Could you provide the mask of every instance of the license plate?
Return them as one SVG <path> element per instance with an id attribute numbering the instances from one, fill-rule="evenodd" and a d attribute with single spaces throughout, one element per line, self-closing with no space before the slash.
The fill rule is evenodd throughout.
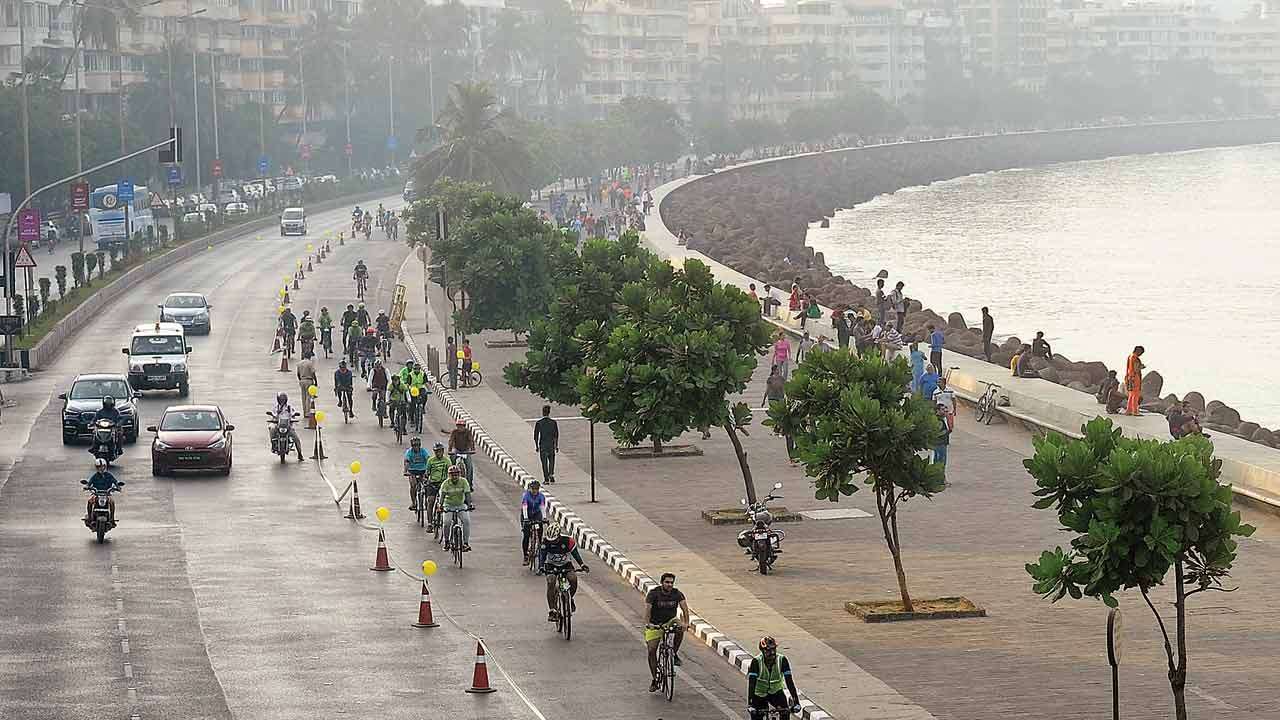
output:
<path id="1" fill-rule="evenodd" d="M 178 460 L 188 462 L 200 461 L 202 459 L 200 455 L 183 455 L 178 455 Z"/>
<path id="2" fill-rule="evenodd" d="M 146 377 L 148 381 L 157 382 L 165 381 L 168 377 L 164 375 L 150 375 Z"/>
<path id="3" fill-rule="evenodd" d="M 768 539 L 767 533 L 757 533 L 754 535 L 754 539 L 759 540 L 764 540 Z"/>
<path id="4" fill-rule="evenodd" d="M 179 317 L 178 322 L 185 325 L 190 324 L 193 322 L 193 318 L 180 318 Z"/>

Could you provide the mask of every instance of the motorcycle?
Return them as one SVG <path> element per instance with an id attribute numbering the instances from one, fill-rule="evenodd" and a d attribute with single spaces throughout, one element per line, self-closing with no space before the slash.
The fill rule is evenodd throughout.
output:
<path id="1" fill-rule="evenodd" d="M 94 421 L 93 425 L 90 452 L 96 458 L 100 458 L 106 461 L 108 465 L 118 458 L 122 453 L 116 427 L 112 421 L 103 418 Z"/>
<path id="2" fill-rule="evenodd" d="M 782 483 L 778 482 L 774 484 L 770 494 L 753 504 L 749 504 L 745 497 L 739 501 L 746 507 L 745 515 L 753 527 L 738 533 L 737 542 L 758 565 L 761 574 L 766 576 L 781 552 L 780 544 L 785 535 L 785 531 L 772 529 L 773 517 L 767 507 L 768 502 L 783 497 L 772 492 L 782 488 Z"/>
<path id="3" fill-rule="evenodd" d="M 267 410 L 266 415 L 271 419 L 268 423 L 271 435 L 271 451 L 280 457 L 280 463 L 284 464 L 294 444 L 292 440 L 292 425 L 294 420 L 300 417 L 299 412 L 288 415 L 282 413 L 278 415 Z"/>
<path id="4" fill-rule="evenodd" d="M 86 523 L 87 527 L 96 534 L 98 544 L 103 543 L 107 532 L 116 525 L 113 512 L 109 498 L 112 492 L 117 491 L 126 484 L 122 481 L 118 481 L 111 489 L 104 491 L 95 489 L 91 491 L 93 495 L 92 504 Z M 88 487 L 88 480 L 81 480 L 81 484 Z"/>

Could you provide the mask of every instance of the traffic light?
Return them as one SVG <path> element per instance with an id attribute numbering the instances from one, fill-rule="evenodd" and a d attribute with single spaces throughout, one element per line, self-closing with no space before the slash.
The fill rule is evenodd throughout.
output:
<path id="1" fill-rule="evenodd" d="M 167 144 L 159 149 L 159 163 L 182 163 L 182 136 L 180 127 L 170 127 L 169 132 L 170 143 Z"/>

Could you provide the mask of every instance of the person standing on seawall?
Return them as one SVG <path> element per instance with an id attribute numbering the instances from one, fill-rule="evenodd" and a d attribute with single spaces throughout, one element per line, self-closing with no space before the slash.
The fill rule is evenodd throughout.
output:
<path id="1" fill-rule="evenodd" d="M 1128 393 L 1127 399 L 1126 414 L 1132 416 L 1138 416 L 1141 398 L 1142 374 L 1144 367 L 1141 357 L 1145 351 L 1141 345 L 1135 347 L 1127 361 L 1126 369 L 1125 382 Z"/>
<path id="2" fill-rule="evenodd" d="M 877 313 L 877 317 L 878 325 L 885 325 L 888 302 L 884 290 L 884 278 L 877 278 L 874 297 Z"/>
<path id="3" fill-rule="evenodd" d="M 994 320 L 989 311 L 989 307 L 981 307 L 982 319 L 982 328 L 983 348 L 984 356 L 987 362 L 991 362 L 991 346 L 994 329 Z"/>
<path id="4" fill-rule="evenodd" d="M 930 351 L 930 361 L 940 374 L 943 372 L 943 365 L 942 360 L 945 337 L 943 331 L 930 323 L 927 328 L 929 333 Z"/>
<path id="5" fill-rule="evenodd" d="M 895 286 L 894 290 L 888 295 L 888 301 L 892 306 L 894 314 L 892 318 L 894 329 L 901 333 L 906 313 L 906 299 L 903 291 L 905 282 L 899 281 Z"/>

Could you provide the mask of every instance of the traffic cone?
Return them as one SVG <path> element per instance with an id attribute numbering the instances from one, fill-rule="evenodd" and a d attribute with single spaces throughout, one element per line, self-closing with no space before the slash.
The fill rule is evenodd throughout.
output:
<path id="1" fill-rule="evenodd" d="M 311 430 L 316 430 L 317 428 L 316 422 L 314 414 L 314 410 L 309 410 L 306 414 L 306 429 Z"/>
<path id="2" fill-rule="evenodd" d="M 391 571 L 394 569 L 389 563 L 389 559 L 385 541 L 384 531 L 381 528 L 379 531 L 378 544 L 375 561 L 375 566 L 370 568 L 372 571 Z"/>
<path id="3" fill-rule="evenodd" d="M 299 279 L 296 273 L 293 279 L 293 290 L 299 290 L 300 288 Z"/>
<path id="4" fill-rule="evenodd" d="M 307 272 L 313 272 L 312 259 L 309 255 L 307 264 L 306 269 Z"/>
<path id="5" fill-rule="evenodd" d="M 420 607 L 417 621 L 412 626 L 418 628 L 432 628 L 440 626 L 433 621 L 429 591 L 425 578 L 422 583 Z"/>
<path id="6" fill-rule="evenodd" d="M 279 327 L 276 334 L 271 352 L 273 354 L 282 351 L 282 331 Z"/>
<path id="7" fill-rule="evenodd" d="M 282 353 L 281 358 L 281 363 L 278 371 L 286 373 L 290 372 L 289 364 L 288 363 L 289 354 L 287 351 Z"/>
<path id="8" fill-rule="evenodd" d="M 349 504 L 349 512 L 343 517 L 347 519 L 364 519 L 366 516 L 361 512 L 358 491 L 358 485 L 353 479 L 352 486 L 352 495 Z"/>
<path id="9" fill-rule="evenodd" d="M 485 651 L 482 642 L 477 640 L 477 654 L 474 667 L 472 687 L 466 690 L 467 693 L 480 694 L 485 694 L 495 692 L 494 688 L 490 687 L 487 669 Z"/>

